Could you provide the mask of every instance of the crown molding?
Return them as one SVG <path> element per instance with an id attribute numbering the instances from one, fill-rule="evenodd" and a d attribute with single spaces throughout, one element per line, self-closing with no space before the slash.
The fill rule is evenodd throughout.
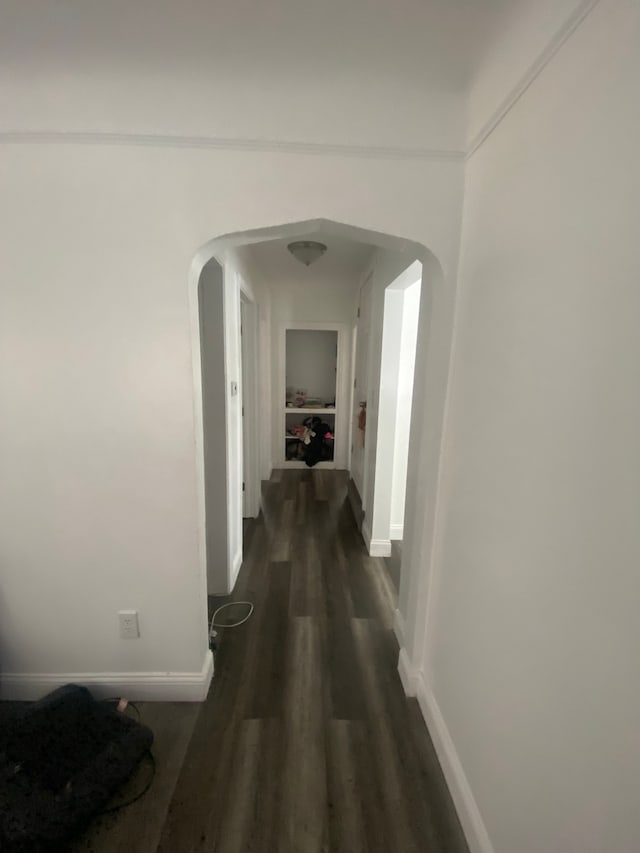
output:
<path id="1" fill-rule="evenodd" d="M 70 145 L 140 147 L 272 153 L 404 161 L 460 162 L 470 159 L 499 125 L 560 49 L 601 0 L 582 0 L 574 11 L 557 30 L 520 79 L 470 141 L 467 150 L 384 146 L 369 146 L 354 144 L 322 143 L 271 139 L 221 137 L 198 135 L 193 136 L 156 133 L 119 133 L 96 131 L 9 130 L 0 132 L 0 145 Z"/>
<path id="2" fill-rule="evenodd" d="M 474 137 L 470 141 L 466 155 L 467 161 L 477 151 L 503 120 L 552 59 L 600 1 L 601 0 L 583 0 L 576 9 L 563 23 L 538 55 L 518 82 L 510 91 Z"/>
<path id="3" fill-rule="evenodd" d="M 157 134 L 68 131 L 27 130 L 23 131 L 0 131 L 0 145 L 20 144 L 49 145 L 137 146 L 163 148 L 176 148 L 294 154 L 317 156 L 333 156 L 370 159 L 440 161 L 456 162 L 464 160 L 465 152 L 460 150 L 432 149 L 286 141 L 277 140 Z"/>

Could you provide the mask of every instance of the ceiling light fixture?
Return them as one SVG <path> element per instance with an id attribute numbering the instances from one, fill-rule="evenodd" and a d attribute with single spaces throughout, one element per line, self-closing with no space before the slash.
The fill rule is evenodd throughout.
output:
<path id="1" fill-rule="evenodd" d="M 289 252 L 299 261 L 308 267 L 322 256 L 327 250 L 327 246 L 323 243 L 312 241 L 298 241 L 290 243 L 287 247 Z"/>

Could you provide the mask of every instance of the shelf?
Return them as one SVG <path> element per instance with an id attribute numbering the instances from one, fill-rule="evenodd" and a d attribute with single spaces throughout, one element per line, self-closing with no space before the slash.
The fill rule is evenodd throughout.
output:
<path id="1" fill-rule="evenodd" d="M 336 410 L 335 407 L 285 407 L 285 413 L 302 413 L 317 414 L 321 413 L 330 414 L 335 414 Z"/>
<path id="2" fill-rule="evenodd" d="M 302 440 L 297 436 L 286 434 L 285 436 L 285 440 L 294 440 L 298 441 Z M 324 436 L 322 440 L 331 441 L 335 440 L 335 436 L 329 437 Z"/>

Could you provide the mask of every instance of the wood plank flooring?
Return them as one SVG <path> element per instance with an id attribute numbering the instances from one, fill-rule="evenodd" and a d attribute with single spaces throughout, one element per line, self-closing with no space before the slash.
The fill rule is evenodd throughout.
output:
<path id="1" fill-rule="evenodd" d="M 457 853 L 468 853 L 431 743 L 415 700 L 406 700 L 396 671 L 398 648 L 391 628 L 396 594 L 382 561 L 367 556 L 347 499 L 347 475 L 336 471 L 276 470 L 264 487 L 264 514 L 245 529 L 245 560 L 232 600 L 250 599 L 256 612 L 243 627 L 222 630 L 216 657 L 216 674 L 207 701 L 201 705 L 141 704 L 142 718 L 156 731 L 157 778 L 145 798 L 119 815 L 97 821 L 73 851 L 161 853 Z"/>

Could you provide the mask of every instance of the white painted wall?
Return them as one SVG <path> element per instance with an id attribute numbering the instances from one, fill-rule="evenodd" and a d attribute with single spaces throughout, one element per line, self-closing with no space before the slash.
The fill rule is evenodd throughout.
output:
<path id="1" fill-rule="evenodd" d="M 390 554 L 390 533 L 393 478 L 400 358 L 399 339 L 402 333 L 403 315 L 402 291 L 415 281 L 415 277 L 420 275 L 421 262 L 415 260 L 415 253 L 405 253 L 381 248 L 374 255 L 371 266 L 371 320 L 368 344 L 367 388 L 364 397 L 367 401 L 367 423 L 364 453 L 365 477 L 363 536 L 371 554 L 383 556 Z M 425 342 L 428 334 L 426 318 L 423 313 L 422 335 Z M 427 289 L 431 289 L 434 283 L 428 280 Z"/>
<path id="2" fill-rule="evenodd" d="M 402 309 L 401 322 L 398 339 L 399 343 L 399 362 L 396 401 L 396 412 L 391 493 L 391 510 L 390 539 L 403 539 L 407 475 L 409 458 L 409 446 L 415 364 L 420 304 L 421 278 L 399 292 L 402 299 Z"/>
<path id="3" fill-rule="evenodd" d="M 392 488 L 393 484 L 400 353 L 403 318 L 403 295 L 401 291 L 387 288 L 384 295 L 383 324 L 379 376 L 375 378 L 370 397 L 378 401 L 376 443 L 375 454 L 368 455 L 374 481 L 373 503 L 369 511 L 372 520 L 365 521 L 365 540 L 370 530 L 371 538 L 367 543 L 371 554 L 379 556 L 391 556 L 391 538 Z"/>
<path id="4" fill-rule="evenodd" d="M 468 164 L 459 308 L 436 575 L 433 579 L 422 698 L 469 831 L 477 830 L 470 849 L 503 853 L 626 853 L 640 849 L 638 794 L 640 695 L 638 680 L 640 564 L 638 435 L 640 428 L 638 317 L 640 313 L 638 220 L 640 199 L 638 82 L 640 78 L 640 5 L 626 0 L 601 0 Z"/>
<path id="5" fill-rule="evenodd" d="M 192 343 L 195 291 L 189 295 L 188 276 L 194 253 L 214 236 L 263 225 L 310 219 L 317 214 L 425 243 L 441 259 L 449 281 L 455 270 L 462 188 L 461 163 L 446 160 L 420 161 L 258 152 L 203 151 L 118 145 L 4 145 L 0 165 L 0 282 L 0 446 L 2 477 L 0 481 L 0 650 L 6 695 L 43 694 L 46 685 L 88 672 L 110 688 L 126 673 L 132 699 L 149 683 L 163 696 L 157 672 L 179 693 L 185 684 L 205 684 L 207 659 L 206 585 L 198 460 L 198 428 Z M 141 638 L 135 642 L 118 640 L 116 611 L 132 607 L 140 612 Z M 325 293 L 318 295 L 318 311 L 328 307 Z"/>
<path id="6" fill-rule="evenodd" d="M 471 82 L 468 109 L 468 141 L 473 145 L 501 114 L 510 98 L 521 92 L 540 66 L 542 60 L 560 46 L 565 38 L 598 0 L 510 0 L 503 5 L 502 13 L 497 17 L 483 48 L 483 56 L 477 61 Z"/>
<path id="7" fill-rule="evenodd" d="M 350 474 L 360 498 L 360 506 L 356 512 L 366 511 L 365 457 L 366 435 L 366 411 L 364 417 L 364 432 L 361 428 L 361 413 L 366 404 L 369 386 L 368 370 L 369 364 L 369 338 L 371 307 L 372 273 L 368 269 L 358 289 L 354 313 L 356 319 L 352 352 L 353 364 L 353 371 L 351 417 L 351 435 Z"/>
<path id="8" fill-rule="evenodd" d="M 230 590 L 230 545 L 234 540 L 234 528 L 228 490 L 231 475 L 229 455 L 227 449 L 227 413 L 229 406 L 225 346 L 225 302 L 224 269 L 213 258 L 202 270 L 198 290 L 202 384 L 203 436 L 205 486 L 207 585 L 208 594 L 224 594 Z"/>
<path id="9" fill-rule="evenodd" d="M 227 486 L 227 510 L 229 514 L 227 552 L 228 579 L 227 588 L 220 592 L 230 592 L 234 587 L 242 562 L 242 415 L 241 384 L 242 380 L 240 326 L 240 282 L 238 274 L 232 263 L 228 260 L 225 264 L 224 290 L 225 367 L 226 371 L 226 440 L 228 473 Z"/>
<path id="10" fill-rule="evenodd" d="M 336 378 L 338 333 L 334 331 L 301 329 L 287 329 L 285 342 L 286 352 L 286 387 L 291 388 L 293 394 L 298 389 L 305 390 L 309 397 L 317 398 L 324 402 L 335 402 L 336 392 Z"/>
<path id="11" fill-rule="evenodd" d="M 255 307 L 257 326 L 257 335 L 256 344 L 258 364 L 257 387 L 257 404 L 258 426 L 257 444 L 258 460 L 258 473 L 260 480 L 269 479 L 272 470 L 271 457 L 271 411 L 272 399 L 271 374 L 271 295 L 268 285 L 256 270 L 251 254 L 244 245 L 233 248 L 228 248 L 225 252 L 226 262 L 240 275 L 240 284 L 245 294 Z M 254 485 L 260 493 L 260 482 Z"/>

